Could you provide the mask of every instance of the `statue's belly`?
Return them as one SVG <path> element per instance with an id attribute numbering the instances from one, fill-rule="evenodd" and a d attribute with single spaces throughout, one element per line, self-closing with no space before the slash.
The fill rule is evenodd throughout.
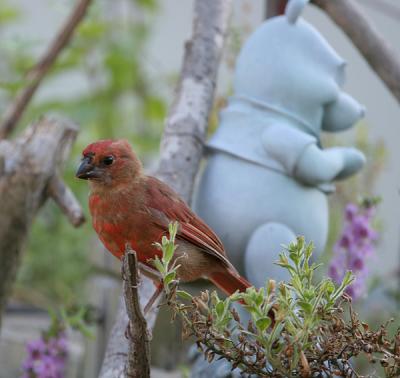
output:
<path id="1" fill-rule="evenodd" d="M 194 209 L 214 230 L 221 238 L 233 263 L 239 267 L 248 240 L 254 230 L 259 226 L 268 222 L 276 222 L 286 224 L 296 235 L 304 235 L 307 240 L 312 240 L 315 244 L 317 253 L 322 251 L 325 245 L 328 226 L 328 211 L 326 195 L 318 189 L 301 185 L 293 179 L 282 174 L 242 160 L 224 153 L 215 153 L 210 156 L 202 175 L 194 197 Z"/>

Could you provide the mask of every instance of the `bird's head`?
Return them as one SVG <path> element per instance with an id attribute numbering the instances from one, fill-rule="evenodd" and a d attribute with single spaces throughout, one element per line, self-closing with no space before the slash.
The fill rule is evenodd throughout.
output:
<path id="1" fill-rule="evenodd" d="M 142 172 L 142 164 L 136 156 L 127 140 L 101 140 L 87 146 L 83 151 L 83 155 L 81 163 L 76 173 L 76 177 L 82 179 L 89 180 L 93 183 L 104 184 L 109 185 L 118 184 L 125 181 L 129 181 L 139 176 Z"/>

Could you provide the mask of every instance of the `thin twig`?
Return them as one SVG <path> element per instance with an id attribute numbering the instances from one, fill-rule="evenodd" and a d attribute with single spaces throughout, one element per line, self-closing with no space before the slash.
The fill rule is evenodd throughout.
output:
<path id="1" fill-rule="evenodd" d="M 326 12 L 331 18 L 347 35 L 366 60 L 370 66 L 381 79 L 392 93 L 396 99 L 400 102 L 400 58 L 396 52 L 379 32 L 375 28 L 365 15 L 358 5 L 352 0 L 312 0 L 312 2 Z"/>
<path id="2" fill-rule="evenodd" d="M 150 342 L 147 327 L 147 323 L 143 315 L 140 304 L 138 294 L 138 274 L 136 253 L 127 244 L 123 261 L 123 269 L 125 278 L 124 283 L 124 294 L 126 309 L 129 319 L 128 333 L 129 341 L 129 351 L 126 359 L 125 370 L 126 377 L 133 378 L 146 378 L 150 377 Z"/>
<path id="3" fill-rule="evenodd" d="M 63 26 L 50 45 L 48 49 L 33 69 L 31 69 L 27 76 L 28 85 L 22 89 L 5 113 L 3 120 L 0 126 L 0 139 L 4 139 L 10 134 L 17 124 L 23 113 L 41 82 L 44 77 L 53 65 L 61 51 L 66 47 L 77 27 L 84 17 L 92 0 L 79 0 Z"/>

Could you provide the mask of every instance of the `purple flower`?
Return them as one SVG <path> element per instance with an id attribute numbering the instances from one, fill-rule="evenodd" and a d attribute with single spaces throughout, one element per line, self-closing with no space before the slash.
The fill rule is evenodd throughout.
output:
<path id="1" fill-rule="evenodd" d="M 358 210 L 358 206 L 352 203 L 349 203 L 345 208 L 345 219 L 348 221 L 352 221 L 353 217 L 357 214 Z"/>
<path id="2" fill-rule="evenodd" d="M 34 368 L 34 372 L 36 373 L 37 378 L 57 378 L 62 377 L 59 365 L 55 363 L 54 359 L 50 356 L 46 355 L 44 356 L 43 356 L 39 364 Z"/>
<path id="3" fill-rule="evenodd" d="M 32 359 L 38 359 L 46 351 L 47 347 L 47 346 L 43 339 L 39 339 L 37 340 L 33 340 L 27 343 L 27 350 Z"/>
<path id="4" fill-rule="evenodd" d="M 23 378 L 63 378 L 65 374 L 65 365 L 68 352 L 68 346 L 66 336 L 63 331 L 56 331 L 44 333 L 40 339 L 30 341 L 26 345 L 28 355 L 22 364 Z"/>
<path id="5" fill-rule="evenodd" d="M 359 298 L 365 294 L 368 271 L 366 264 L 366 259 L 374 254 L 375 248 L 375 242 L 378 238 L 378 234 L 373 228 L 371 224 L 375 211 L 375 205 L 359 206 L 349 202 L 345 209 L 343 230 L 337 242 L 334 247 L 334 253 L 328 271 L 329 276 L 337 283 L 341 282 L 347 270 L 351 270 L 355 276 L 355 280 L 351 286 L 345 291 L 355 299 Z"/>
<path id="6" fill-rule="evenodd" d="M 352 271 L 359 271 L 363 270 L 364 266 L 364 262 L 362 258 L 358 257 L 357 257 L 353 259 L 352 260 L 349 265 Z"/>

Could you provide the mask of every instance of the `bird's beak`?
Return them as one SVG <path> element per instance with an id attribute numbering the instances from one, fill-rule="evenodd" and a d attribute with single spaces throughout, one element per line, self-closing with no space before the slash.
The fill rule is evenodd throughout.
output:
<path id="1" fill-rule="evenodd" d="M 87 180 L 88 179 L 99 178 L 99 171 L 91 162 L 91 158 L 89 157 L 85 157 L 82 161 L 75 175 L 78 178 Z"/>

